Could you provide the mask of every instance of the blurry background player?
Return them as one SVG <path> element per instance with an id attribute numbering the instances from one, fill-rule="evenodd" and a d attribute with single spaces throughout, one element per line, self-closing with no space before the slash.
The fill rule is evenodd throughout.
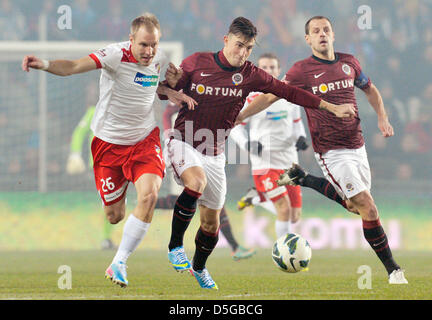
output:
<path id="1" fill-rule="evenodd" d="M 89 152 L 88 168 L 93 168 L 93 161 L 90 148 L 92 140 L 94 136 L 90 128 L 91 123 L 95 110 L 95 106 L 93 105 L 88 107 L 85 113 L 74 130 L 72 134 L 70 146 L 70 151 L 67 162 L 66 170 L 69 175 L 75 175 L 84 173 L 86 171 L 87 167 L 82 155 L 85 154 L 84 148 L 88 148 Z M 101 245 L 101 249 L 115 249 L 116 247 L 111 239 L 114 228 L 114 225 L 112 224 L 104 216 L 103 231 L 103 239 Z M 88 140 L 88 144 L 84 143 Z"/>
<path id="2" fill-rule="evenodd" d="M 306 135 L 302 121 L 299 107 L 281 98 L 265 110 L 247 119 L 243 125 L 238 125 L 231 130 L 230 136 L 242 150 L 248 151 L 250 155 L 251 167 L 256 189 L 250 189 L 247 195 L 239 201 L 239 209 L 252 204 L 259 204 L 276 214 L 275 229 L 277 238 L 291 231 L 290 224 L 297 222 L 301 216 L 302 198 L 300 186 L 278 186 L 276 181 L 283 172 L 284 168 L 290 167 L 294 163 L 298 163 L 298 149 L 304 150 L 308 147 L 306 143 Z M 277 79 L 281 73 L 279 60 L 275 54 L 267 53 L 258 57 L 258 66 Z M 261 94 L 260 92 L 251 92 L 247 98 L 244 108 L 255 98 Z M 249 138 L 245 127 L 245 123 L 249 123 Z"/>
<path id="3" fill-rule="evenodd" d="M 232 258 L 236 261 L 250 257 L 257 252 L 253 249 L 249 249 L 239 245 L 233 233 L 229 218 L 226 211 L 225 207 L 222 207 L 220 214 L 220 230 L 230 246 Z M 170 181 L 170 194 L 164 197 L 159 197 L 156 203 L 155 209 L 173 209 L 179 194 L 181 193 L 181 188 L 178 192 L 175 188 L 171 186 L 174 183 L 178 190 L 179 189 L 173 178 L 172 174 L 169 174 L 165 177 L 165 181 Z M 169 132 L 172 127 L 172 120 L 174 115 L 178 113 L 180 107 L 171 102 L 168 102 L 163 114 L 163 120 L 164 136 L 165 138 L 169 137 Z M 172 170 L 171 167 L 167 167 L 167 170 Z"/>
<path id="4" fill-rule="evenodd" d="M 346 203 L 341 203 L 354 212 L 358 212 L 361 216 L 364 236 L 383 264 L 388 274 L 388 280 L 390 284 L 404 284 L 408 283 L 404 276 L 404 272 L 393 258 L 386 234 L 381 225 L 377 208 L 370 192 L 371 184 L 371 174 L 359 117 L 354 88 L 358 87 L 365 93 L 368 101 L 378 115 L 378 127 L 384 137 L 393 136 L 394 132 L 387 115 L 380 92 L 364 73 L 358 61 L 353 55 L 333 51 L 334 35 L 331 23 L 328 18 L 321 16 L 314 16 L 305 23 L 305 40 L 312 50 L 312 56 L 295 63 L 285 75 L 285 80 L 292 85 L 305 89 L 318 96 L 334 103 L 354 103 L 356 110 L 356 117 L 349 119 L 338 119 L 331 114 L 320 110 L 305 109 L 307 117 L 316 159 L 326 178 L 330 183 L 325 184 L 311 176 L 306 176 L 299 166 L 295 166 L 285 174 L 281 175 L 280 184 L 291 184 L 308 186 L 315 185 L 314 189 L 319 191 L 324 185 L 327 189 L 333 187 Z M 279 99 L 273 95 L 262 95 L 254 100 L 249 106 L 249 115 L 267 107 Z M 322 188 L 320 193 L 327 193 Z"/>

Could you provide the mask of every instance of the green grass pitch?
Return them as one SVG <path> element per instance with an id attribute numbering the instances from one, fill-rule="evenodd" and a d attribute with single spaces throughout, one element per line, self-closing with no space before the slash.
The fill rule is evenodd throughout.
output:
<path id="1" fill-rule="evenodd" d="M 330 300 L 392 300 L 396 299 L 427 300 L 432 299 L 432 291 L 430 290 L 432 257 L 429 252 L 411 251 L 397 251 L 393 253 L 398 263 L 405 269 L 409 285 L 389 285 L 385 269 L 371 250 L 345 251 L 314 250 L 309 271 L 291 274 L 278 270 L 271 260 L 271 249 L 261 249 L 250 259 L 236 262 L 231 259 L 229 250 L 220 248 L 214 251 L 207 264 L 209 270 L 219 287 L 218 291 L 202 290 L 191 275 L 176 273 L 168 263 L 166 251 L 139 250 L 130 257 L 128 263 L 128 273 L 129 287 L 122 289 L 104 278 L 104 272 L 114 255 L 114 251 L 52 251 L 2 252 L 0 264 L 0 299 L 71 300 L 221 300 L 300 300 L 307 299 Z M 68 265 L 71 269 L 72 289 L 60 289 L 57 282 L 64 274 L 57 272 L 61 265 Z M 368 265 L 371 269 L 371 289 L 359 289 L 358 284 L 359 278 L 364 274 L 356 273 L 361 265 Z M 190 248 L 187 252 L 192 257 L 193 252 Z"/>

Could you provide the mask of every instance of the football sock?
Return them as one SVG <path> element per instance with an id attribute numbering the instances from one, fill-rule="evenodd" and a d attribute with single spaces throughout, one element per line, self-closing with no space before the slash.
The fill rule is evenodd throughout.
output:
<path id="1" fill-rule="evenodd" d="M 363 231 L 365 238 L 368 242 L 379 258 L 384 265 L 388 273 L 389 274 L 395 270 L 400 268 L 393 259 L 391 250 L 389 246 L 387 237 L 381 225 L 379 218 L 377 220 L 371 221 L 362 220 L 363 226 Z"/>
<path id="2" fill-rule="evenodd" d="M 155 208 L 158 209 L 173 209 L 175 205 L 176 201 L 178 197 L 177 195 L 170 194 L 165 197 L 158 198 L 156 202 Z"/>
<path id="3" fill-rule="evenodd" d="M 113 262 L 121 261 L 125 263 L 128 258 L 132 252 L 136 249 L 144 237 L 150 227 L 150 223 L 144 222 L 137 218 L 131 213 L 124 225 L 122 239 L 116 254 L 113 260 Z"/>
<path id="4" fill-rule="evenodd" d="M 172 220 L 172 228 L 170 241 L 168 247 L 170 251 L 175 248 L 183 245 L 183 238 L 184 234 L 190 223 L 195 213 L 197 205 L 197 201 L 201 194 L 185 187 L 183 191 L 179 196 L 174 206 L 174 210 Z"/>
<path id="5" fill-rule="evenodd" d="M 192 263 L 193 270 L 198 271 L 202 271 L 205 267 L 206 262 L 209 256 L 215 247 L 218 241 L 218 231 L 215 233 L 210 233 L 205 231 L 200 227 L 196 235 L 195 240 L 196 248 Z"/>
<path id="6" fill-rule="evenodd" d="M 238 248 L 238 244 L 233 235 L 229 219 L 226 213 L 225 207 L 224 206 L 221 210 L 220 215 L 220 230 L 228 242 L 232 250 L 233 251 L 234 251 Z"/>
<path id="7" fill-rule="evenodd" d="M 290 221 L 286 221 L 276 220 L 275 223 L 275 228 L 277 239 L 284 235 L 291 232 L 291 225 Z"/>
<path id="8" fill-rule="evenodd" d="M 317 191 L 325 196 L 331 200 L 335 201 L 341 205 L 345 208 L 347 208 L 345 200 L 341 198 L 331 183 L 326 179 L 322 177 L 317 177 L 309 174 L 304 177 L 301 185 L 307 187 L 311 188 Z"/>

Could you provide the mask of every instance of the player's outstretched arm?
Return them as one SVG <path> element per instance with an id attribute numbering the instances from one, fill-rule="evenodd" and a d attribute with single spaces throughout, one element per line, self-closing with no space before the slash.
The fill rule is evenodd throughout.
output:
<path id="1" fill-rule="evenodd" d="M 241 124 L 245 119 L 254 115 L 269 107 L 269 106 L 275 102 L 280 99 L 280 98 L 274 95 L 269 93 L 270 94 L 262 94 L 253 99 L 246 108 L 239 113 L 235 122 L 235 125 Z"/>
<path id="2" fill-rule="evenodd" d="M 378 118 L 378 127 L 384 137 L 389 137 L 394 135 L 394 130 L 388 119 L 388 118 L 381 95 L 379 91 L 373 83 L 369 87 L 363 90 L 366 95 L 369 102 L 377 114 Z"/>
<path id="3" fill-rule="evenodd" d="M 54 60 L 50 61 L 43 59 L 41 59 L 33 55 L 27 55 L 23 58 L 22 65 L 22 70 L 28 72 L 31 70 L 29 69 L 43 70 L 59 76 L 68 76 L 74 74 L 86 72 L 97 68 L 96 62 L 88 56 L 75 60 Z"/>
<path id="4" fill-rule="evenodd" d="M 160 84 L 157 89 L 157 94 L 161 96 L 167 96 L 170 101 L 177 105 L 181 105 L 184 103 L 188 104 L 187 105 L 189 110 L 194 110 L 195 106 L 198 104 L 195 100 L 182 92 L 177 91 L 167 87 L 166 85 Z"/>

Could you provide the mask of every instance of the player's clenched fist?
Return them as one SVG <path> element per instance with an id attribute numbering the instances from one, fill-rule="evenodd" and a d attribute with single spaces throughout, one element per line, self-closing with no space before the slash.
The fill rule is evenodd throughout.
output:
<path id="1" fill-rule="evenodd" d="M 23 58 L 22 65 L 22 70 L 28 72 L 29 72 L 29 68 L 40 69 L 44 69 L 47 67 L 44 62 L 44 61 L 40 59 L 35 56 L 31 55 L 27 55 Z"/>
<path id="2" fill-rule="evenodd" d="M 181 68 L 177 68 L 175 65 L 170 62 L 166 71 L 165 77 L 167 81 L 171 88 L 174 88 L 181 77 L 183 73 L 183 71 Z"/>

